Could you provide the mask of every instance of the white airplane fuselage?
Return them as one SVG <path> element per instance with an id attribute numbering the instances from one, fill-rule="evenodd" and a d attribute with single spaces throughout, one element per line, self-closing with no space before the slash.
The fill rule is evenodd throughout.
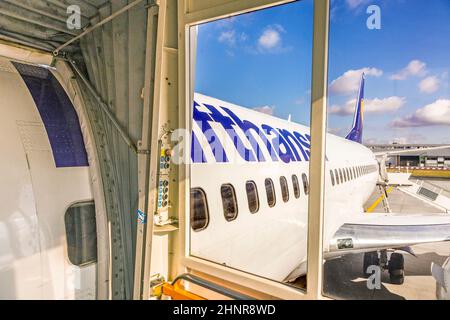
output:
<path id="1" fill-rule="evenodd" d="M 191 254 L 198 257 L 254 274 L 279 281 L 292 280 L 306 272 L 308 199 L 303 189 L 302 174 L 306 174 L 309 181 L 309 156 L 304 157 L 302 151 L 294 143 L 298 156 L 295 161 L 283 161 L 280 156 L 275 162 L 262 141 L 258 141 L 265 161 L 245 161 L 232 143 L 222 124 L 210 119 L 208 122 L 219 138 L 229 162 L 217 162 L 209 144 L 205 139 L 205 123 L 196 120 L 195 110 L 192 131 L 202 145 L 201 149 L 204 153 L 204 162 L 195 161 L 191 166 L 191 188 L 200 188 L 206 193 L 209 215 L 209 223 L 205 229 L 198 231 L 191 230 Z M 324 249 L 326 252 L 331 239 L 338 228 L 356 213 L 363 214 L 363 205 L 373 192 L 378 178 L 377 161 L 372 151 L 362 145 L 327 133 L 325 184 Z M 264 134 L 270 141 L 277 135 L 269 128 L 298 133 L 304 137 L 310 134 L 308 127 L 290 122 L 202 95 L 196 94 L 194 100 L 198 111 L 197 118 L 206 119 L 217 111 L 229 118 L 229 114 L 224 108 L 232 111 L 237 117 L 232 126 L 247 148 L 254 151 L 237 122 L 247 120 L 260 128 L 265 127 Z M 238 212 L 236 219 L 229 221 L 225 220 L 220 187 L 225 184 L 231 184 L 235 190 Z M 332 184 L 329 170 L 368 167 L 372 169 L 367 173 L 346 179 L 347 181 Z M 259 210 L 255 213 L 250 213 L 246 191 L 246 181 L 254 181 L 257 187 L 259 200 Z M 276 203 L 272 208 L 268 204 L 265 187 L 265 178 L 271 178 L 275 187 Z M 289 188 L 289 199 L 285 202 L 282 198 L 280 183 L 280 177 L 286 177 Z M 300 186 L 300 197 L 296 199 L 293 189 L 292 175 L 297 175 Z M 213 111 L 205 105 L 213 106 Z M 231 157 L 240 164 L 232 162 Z M 280 146 L 281 151 L 285 151 L 284 147 Z M 304 151 L 310 151 L 305 146 Z"/>

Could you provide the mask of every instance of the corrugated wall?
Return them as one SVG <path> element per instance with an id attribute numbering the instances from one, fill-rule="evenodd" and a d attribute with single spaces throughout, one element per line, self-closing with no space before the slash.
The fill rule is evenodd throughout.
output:
<path id="1" fill-rule="evenodd" d="M 141 94 L 144 84 L 146 25 L 147 15 L 145 0 L 142 4 L 119 16 L 110 22 L 92 32 L 82 39 L 80 45 L 89 76 L 90 81 L 105 103 L 109 106 L 122 128 L 127 132 L 135 143 L 140 139 L 142 126 L 142 114 L 143 102 L 141 98 Z M 113 262 L 113 281 L 123 279 L 124 292 L 120 292 L 120 283 L 116 283 L 112 294 L 114 299 L 131 298 L 133 276 L 134 248 L 138 194 L 137 185 L 137 155 L 125 142 L 102 111 L 92 102 L 96 114 L 95 118 L 103 127 L 103 131 L 97 139 L 101 142 L 100 146 L 107 148 L 106 152 L 109 156 L 110 170 L 104 174 L 108 181 L 105 185 L 106 189 L 110 219 L 112 223 L 112 245 L 114 249 Z M 128 4 L 126 0 L 115 0 L 99 9 L 99 16 L 90 20 L 93 24 L 110 15 Z"/>

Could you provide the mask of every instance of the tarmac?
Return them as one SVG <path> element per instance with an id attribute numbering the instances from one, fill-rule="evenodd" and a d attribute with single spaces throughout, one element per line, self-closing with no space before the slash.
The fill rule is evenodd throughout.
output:
<path id="1" fill-rule="evenodd" d="M 356 254 L 348 255 L 326 262 L 324 268 L 324 294 L 336 299 L 375 299 L 384 300 L 389 299 L 402 300 L 421 299 L 432 300 L 436 299 L 436 282 L 431 275 L 431 262 L 441 265 L 450 255 L 450 242 L 439 243 L 417 245 L 412 247 L 416 257 L 407 253 L 403 254 L 405 261 L 405 280 L 403 285 L 390 284 L 388 271 L 383 271 L 381 277 L 381 284 L 379 289 L 369 289 L 367 285 L 367 279 L 362 277 L 363 267 L 363 254 Z M 441 210 L 394 188 L 388 195 L 389 204 L 393 213 L 400 215 L 423 213 L 431 213 L 442 214 Z M 433 179 L 433 183 L 450 191 L 450 179 L 440 180 Z M 366 203 L 365 209 L 369 207 L 381 196 L 377 189 Z M 384 212 L 381 201 L 372 212 Z"/>

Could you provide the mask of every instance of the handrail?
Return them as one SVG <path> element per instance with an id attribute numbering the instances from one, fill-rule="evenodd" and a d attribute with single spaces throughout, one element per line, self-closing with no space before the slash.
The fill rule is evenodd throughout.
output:
<path id="1" fill-rule="evenodd" d="M 173 287 L 178 281 L 182 280 L 187 281 L 215 292 L 233 299 L 236 300 L 256 300 L 255 298 L 242 294 L 230 289 L 223 287 L 211 282 L 196 276 L 188 273 L 177 276 L 172 282 Z"/>

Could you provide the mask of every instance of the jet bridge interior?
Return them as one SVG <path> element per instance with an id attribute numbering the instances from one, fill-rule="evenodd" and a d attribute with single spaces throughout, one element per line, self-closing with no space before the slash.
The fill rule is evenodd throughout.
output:
<path id="1" fill-rule="evenodd" d="M 152 292 L 151 284 L 160 279 L 167 281 L 176 280 L 178 276 L 189 272 L 200 285 L 215 283 L 239 291 L 230 297 L 238 298 L 243 296 L 306 299 L 322 298 L 322 241 L 326 116 L 326 97 L 328 46 L 329 0 L 314 0 L 314 13 L 311 122 L 311 148 L 307 287 L 305 291 L 190 256 L 187 232 L 189 228 L 189 171 L 186 165 L 160 165 L 161 155 L 170 156 L 171 147 L 170 134 L 178 128 L 190 128 L 190 108 L 193 92 L 195 45 L 195 29 L 191 27 L 201 23 L 290 2 L 290 0 L 6 0 L 0 3 L 0 55 L 37 64 L 46 64 L 56 68 L 76 105 L 83 109 L 93 137 L 91 160 L 98 169 L 99 188 L 96 199 L 105 210 L 97 212 L 97 228 L 103 235 L 98 242 L 98 299 L 150 299 Z M 158 210 L 158 187 L 164 174 L 169 185 L 167 210 Z M 80 27 L 67 28 L 67 20 L 80 9 Z"/>

